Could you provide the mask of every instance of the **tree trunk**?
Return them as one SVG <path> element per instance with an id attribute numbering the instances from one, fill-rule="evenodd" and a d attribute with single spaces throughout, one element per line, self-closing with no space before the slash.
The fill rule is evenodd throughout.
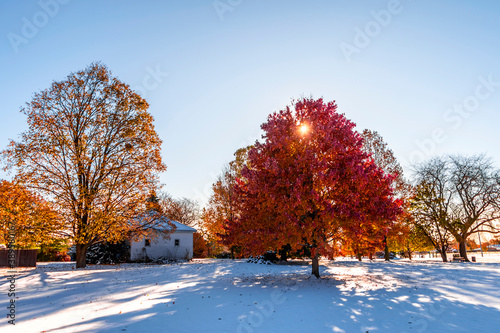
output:
<path id="1" fill-rule="evenodd" d="M 385 261 L 389 261 L 390 260 L 389 249 L 388 250 L 387 236 L 384 236 L 384 246 L 385 244 L 384 251 Z"/>
<path id="2" fill-rule="evenodd" d="M 464 258 L 467 262 L 469 261 L 467 256 L 466 245 L 466 241 L 465 239 L 461 241 L 460 240 L 459 247 L 459 251 L 460 257 Z"/>
<path id="3" fill-rule="evenodd" d="M 85 268 L 86 266 L 86 254 L 88 246 L 87 244 L 76 244 L 76 268 Z"/>
<path id="4" fill-rule="evenodd" d="M 448 262 L 446 252 L 445 246 L 442 246 L 441 248 L 441 252 L 440 250 L 439 252 L 442 258 L 443 262 Z"/>
<path id="5" fill-rule="evenodd" d="M 356 254 L 358 261 L 362 261 L 362 257 L 361 253 L 358 253 Z"/>
<path id="6" fill-rule="evenodd" d="M 312 275 L 316 276 L 316 278 L 320 278 L 319 267 L 319 255 L 317 252 L 312 258 Z"/>

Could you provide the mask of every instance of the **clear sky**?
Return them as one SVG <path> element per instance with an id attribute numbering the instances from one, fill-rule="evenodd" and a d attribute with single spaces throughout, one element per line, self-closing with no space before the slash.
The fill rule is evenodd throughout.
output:
<path id="1" fill-rule="evenodd" d="M 430 1 L 266 0 L 112 1 L 2 0 L 0 4 L 0 149 L 26 129 L 26 119 L 18 109 L 32 98 L 34 92 L 48 88 L 52 81 L 64 79 L 70 72 L 83 69 L 93 61 L 102 61 L 120 79 L 141 93 L 149 103 L 158 134 L 163 140 L 163 157 L 168 169 L 161 177 L 164 189 L 174 196 L 196 199 L 203 204 L 210 193 L 210 186 L 223 166 L 233 158 L 234 151 L 255 141 L 268 114 L 284 107 L 294 98 L 312 96 L 336 101 L 340 111 L 357 124 L 358 131 L 368 128 L 380 132 L 407 172 L 412 162 L 447 153 L 486 153 L 500 164 L 500 1 Z M 11 178 L 0 172 L 0 177 Z"/>

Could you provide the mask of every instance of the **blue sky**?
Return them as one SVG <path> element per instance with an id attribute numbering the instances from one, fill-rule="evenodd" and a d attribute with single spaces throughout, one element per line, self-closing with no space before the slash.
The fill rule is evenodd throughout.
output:
<path id="1" fill-rule="evenodd" d="M 210 193 L 210 186 L 223 166 L 232 159 L 234 151 L 255 141 L 268 114 L 284 107 L 294 98 L 313 96 L 336 101 L 340 111 L 357 124 L 358 131 L 367 128 L 378 131 L 393 150 L 407 172 L 412 162 L 447 153 L 486 153 L 500 166 L 499 134 L 500 112 L 500 3 L 493 1 L 369 1 L 215 0 L 165 1 L 77 1 L 59 0 L 23 1 L 5 0 L 0 3 L 0 96 L 1 102 L 0 149 L 26 129 L 26 119 L 18 109 L 31 99 L 34 92 L 48 88 L 52 80 L 62 80 L 70 73 L 84 68 L 93 61 L 102 61 L 120 79 L 142 94 L 150 104 L 157 131 L 163 141 L 163 157 L 168 169 L 161 177 L 164 189 L 175 196 L 196 199 L 203 205 Z M 1 172 L 0 177 L 11 178 Z"/>

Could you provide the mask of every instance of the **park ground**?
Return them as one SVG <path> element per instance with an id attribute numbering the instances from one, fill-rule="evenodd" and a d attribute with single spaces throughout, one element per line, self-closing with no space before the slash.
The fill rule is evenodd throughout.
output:
<path id="1" fill-rule="evenodd" d="M 500 322 L 500 257 L 483 257 L 475 263 L 443 263 L 433 259 L 420 258 L 412 261 L 403 259 L 386 262 L 379 260 L 359 262 L 347 259 L 321 262 L 321 280 L 310 276 L 311 267 L 306 265 L 268 265 L 247 263 L 243 260 L 226 260 L 204 259 L 173 265 L 154 265 L 132 264 L 90 266 L 84 269 L 74 269 L 74 263 L 40 263 L 36 269 L 21 269 L 16 276 L 16 326 L 9 324 L 5 314 L 0 324 L 0 332 L 269 332 L 498 332 Z M 9 283 L 7 269 L 0 269 L 0 302 L 2 311 L 7 312 Z"/>

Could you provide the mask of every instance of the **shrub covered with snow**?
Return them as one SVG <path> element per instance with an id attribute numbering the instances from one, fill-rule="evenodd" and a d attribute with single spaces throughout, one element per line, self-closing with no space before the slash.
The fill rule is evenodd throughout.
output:
<path id="1" fill-rule="evenodd" d="M 164 257 L 160 257 L 158 258 L 152 259 L 149 261 L 148 261 L 149 263 L 158 264 L 174 264 L 188 262 L 188 260 L 184 259 L 174 258 Z"/>
<path id="2" fill-rule="evenodd" d="M 265 261 L 264 256 L 258 256 L 254 258 L 255 257 L 250 256 L 247 261 L 249 263 L 264 264 L 268 265 L 272 265 L 273 263 L 272 261 L 266 260 Z"/>
<path id="3" fill-rule="evenodd" d="M 92 245 L 87 251 L 86 259 L 88 264 L 114 264 L 127 262 L 129 256 L 130 250 L 130 246 L 125 242 L 121 242 L 116 244 L 106 243 L 101 243 Z"/>

